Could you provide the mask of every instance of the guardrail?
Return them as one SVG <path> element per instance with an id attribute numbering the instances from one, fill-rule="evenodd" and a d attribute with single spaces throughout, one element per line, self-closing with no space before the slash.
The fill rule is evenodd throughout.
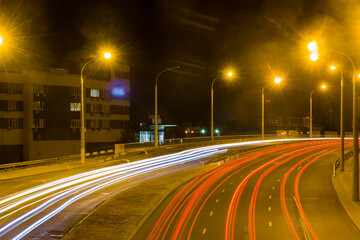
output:
<path id="1" fill-rule="evenodd" d="M 340 158 L 338 158 L 338 159 L 334 161 L 333 166 L 333 175 L 335 178 L 336 174 L 336 169 L 338 169 L 340 164 Z M 344 161 L 348 159 L 353 156 L 353 152 L 352 150 L 344 154 Z"/>
<path id="2" fill-rule="evenodd" d="M 215 144 L 219 144 L 228 143 L 241 140 L 252 140 L 261 139 L 261 135 L 234 135 L 230 136 L 216 136 L 214 142 L 211 142 L 211 137 L 201 137 L 187 138 L 169 139 L 165 140 L 163 144 L 159 148 L 175 145 L 178 147 L 194 147 L 205 146 Z M 114 148 L 88 153 L 86 153 L 87 158 L 91 156 L 93 157 L 105 155 L 113 155 L 111 159 L 116 159 L 122 156 L 126 155 L 127 157 L 140 154 L 149 152 L 155 150 L 153 142 L 147 143 L 137 143 L 130 143 L 124 144 L 124 152 L 120 154 L 114 154 Z M 4 164 L 0 164 L 0 172 L 3 171 L 14 170 L 14 169 L 47 165 L 72 161 L 79 160 L 80 158 L 80 154 L 71 155 L 62 157 L 56 157 L 52 158 L 19 162 Z M 267 135 L 265 139 L 278 138 L 283 138 L 285 137 L 280 137 L 275 134 L 273 135 Z"/>
<path id="3" fill-rule="evenodd" d="M 61 163 L 79 160 L 80 158 L 80 154 L 76 154 L 74 155 L 70 155 L 61 157 L 57 157 L 44 159 L 35 160 L 19 162 L 5 164 L 1 164 L 0 167 L 0 172 L 3 171 L 14 170 L 14 169 L 30 167 L 49 165 L 57 163 Z M 113 154 L 113 150 L 105 150 L 101 151 L 95 153 L 97 154 L 91 153 L 91 156 L 100 156 L 108 154 Z M 87 156 L 90 156 L 90 153 L 87 153 Z"/>

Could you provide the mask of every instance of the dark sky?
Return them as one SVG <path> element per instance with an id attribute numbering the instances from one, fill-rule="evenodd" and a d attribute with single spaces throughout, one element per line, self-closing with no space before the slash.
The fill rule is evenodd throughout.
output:
<path id="1" fill-rule="evenodd" d="M 270 86 L 266 88 L 266 97 L 272 101 L 266 107 L 273 113 L 295 117 L 308 116 L 309 92 L 323 81 L 330 82 L 333 86 L 326 94 L 314 94 L 314 121 L 324 125 L 331 118 L 338 119 L 339 105 L 339 90 L 338 77 L 327 72 L 327 62 L 333 61 L 334 56 L 327 56 L 317 63 L 313 63 L 308 60 L 306 49 L 307 41 L 316 39 L 328 47 L 340 49 L 349 53 L 356 60 L 358 56 L 356 37 L 352 32 L 358 24 L 357 13 L 360 8 L 355 0 L 344 1 L 326 0 L 232 0 L 226 1 L 204 0 L 120 0 L 116 1 L 74 0 L 57 0 L 9 1 L 0 0 L 0 19 L 7 27 L 19 32 L 20 52 L 27 57 L 23 61 L 32 66 L 67 68 L 74 72 L 79 72 L 81 64 L 87 56 L 93 55 L 100 46 L 113 46 L 117 53 L 117 59 L 131 65 L 131 117 L 134 122 L 144 120 L 154 112 L 154 86 L 156 74 L 165 68 L 180 65 L 180 70 L 163 74 L 159 81 L 159 111 L 164 123 L 168 124 L 189 121 L 208 123 L 210 118 L 210 84 L 215 77 L 220 76 L 225 69 L 232 68 L 236 77 L 230 81 L 217 80 L 214 88 L 215 116 L 216 122 L 238 121 L 245 126 L 258 125 L 261 115 L 261 88 L 273 78 L 272 72 L 284 78 L 282 86 L 278 88 Z M 351 89 L 347 89 L 345 100 L 347 104 L 345 125 L 349 128 L 351 121 Z M 351 72 L 346 61 L 340 58 L 334 58 L 343 65 L 347 86 L 351 85 Z"/>

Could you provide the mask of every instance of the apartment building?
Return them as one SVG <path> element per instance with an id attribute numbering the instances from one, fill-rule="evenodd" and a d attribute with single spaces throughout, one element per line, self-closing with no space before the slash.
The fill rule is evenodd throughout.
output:
<path id="1" fill-rule="evenodd" d="M 4 163 L 64 156 L 80 153 L 80 114 L 81 106 L 80 83 L 80 76 L 75 74 L 69 74 L 63 69 L 52 69 L 48 71 L 0 72 L 0 163 Z M 128 65 L 120 65 L 116 71 L 104 71 L 100 74 L 91 71 L 87 72 L 84 85 L 85 95 L 86 147 L 88 151 L 101 149 L 122 141 L 127 135 L 130 125 L 130 69 Z"/>

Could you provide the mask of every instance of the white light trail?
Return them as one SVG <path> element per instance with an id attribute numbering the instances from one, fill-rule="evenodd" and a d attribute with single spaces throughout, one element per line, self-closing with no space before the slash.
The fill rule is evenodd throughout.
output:
<path id="1" fill-rule="evenodd" d="M 83 173 L 37 186 L 2 198 L 0 200 L 0 214 L 4 214 L 0 219 L 6 217 L 32 205 L 41 204 L 22 215 L 15 218 L 4 226 L 0 227 L 0 237 L 4 235 L 21 224 L 30 220 L 51 206 L 53 206 L 66 198 L 70 198 L 64 203 L 57 207 L 49 213 L 32 223 L 13 239 L 20 239 L 61 211 L 72 203 L 100 189 L 121 181 L 146 173 L 168 167 L 192 161 L 227 151 L 227 148 L 255 145 L 278 142 L 295 141 L 309 141 L 335 139 L 333 138 L 314 138 L 312 139 L 284 139 L 264 140 L 215 145 L 186 150 L 181 152 L 118 165 L 95 170 Z M 24 204 L 28 204 L 26 206 L 19 207 Z"/>

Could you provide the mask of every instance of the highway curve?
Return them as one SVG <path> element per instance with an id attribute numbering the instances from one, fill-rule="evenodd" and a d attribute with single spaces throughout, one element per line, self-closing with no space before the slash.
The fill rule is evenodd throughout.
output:
<path id="1" fill-rule="evenodd" d="M 360 232 L 348 216 L 342 206 L 331 183 L 332 165 L 334 161 L 338 156 L 340 144 L 338 140 L 326 140 L 322 141 L 292 143 L 252 152 L 241 157 L 223 164 L 204 173 L 195 178 L 166 199 L 151 215 L 132 239 L 226 239 L 328 239 L 360 239 Z M 350 142 L 346 142 L 346 147 L 352 146 Z"/>

